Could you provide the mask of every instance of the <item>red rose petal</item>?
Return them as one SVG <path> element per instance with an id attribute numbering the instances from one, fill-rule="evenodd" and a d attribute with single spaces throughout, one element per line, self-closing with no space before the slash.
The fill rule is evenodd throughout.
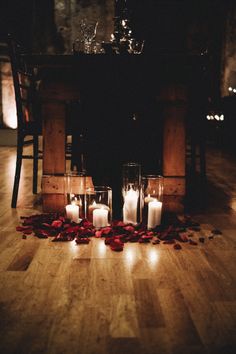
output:
<path id="1" fill-rule="evenodd" d="M 99 238 L 103 235 L 102 234 L 101 230 L 97 230 L 95 233 L 95 237 L 98 238 Z"/>
<path id="2" fill-rule="evenodd" d="M 32 233 L 32 226 L 17 226 L 16 229 L 16 231 L 22 232 L 23 230 L 23 232 L 28 231 L 30 230 Z"/>
<path id="3" fill-rule="evenodd" d="M 177 243 L 178 244 L 174 244 L 173 247 L 175 250 L 179 250 L 183 248 L 182 247 L 181 245 Z"/>
<path id="4" fill-rule="evenodd" d="M 113 225 L 116 226 L 121 227 L 125 227 L 126 224 L 125 223 L 121 221 L 116 221 L 118 222 L 113 222 Z"/>
<path id="5" fill-rule="evenodd" d="M 63 223 L 61 220 L 54 220 L 51 225 L 52 227 L 57 228 L 61 228 L 61 227 Z"/>
<path id="6" fill-rule="evenodd" d="M 122 228 L 127 231 L 132 233 L 133 231 L 134 233 L 135 229 L 133 226 L 129 225 Z"/>
<path id="7" fill-rule="evenodd" d="M 189 244 L 193 245 L 197 245 L 199 244 L 191 239 L 189 240 Z"/>
<path id="8" fill-rule="evenodd" d="M 113 238 L 111 237 L 106 237 L 104 243 L 105 241 L 105 245 L 110 245 L 111 241 L 112 243 Z"/>
<path id="9" fill-rule="evenodd" d="M 162 243 L 165 244 L 175 244 L 176 243 L 175 239 L 169 239 L 171 240 L 166 240 Z"/>
<path id="10" fill-rule="evenodd" d="M 179 237 L 180 241 L 184 242 L 188 242 L 189 240 L 188 236 L 187 235 L 183 233 L 184 234 L 179 234 Z"/>
<path id="11" fill-rule="evenodd" d="M 110 227 L 106 227 L 102 229 L 101 230 L 102 237 L 104 235 L 107 235 L 111 233 L 112 232 L 112 228 Z"/>
<path id="12" fill-rule="evenodd" d="M 114 251 L 123 251 L 124 245 L 125 244 L 118 239 L 113 239 L 111 243 L 110 244 L 111 249 Z"/>
<path id="13" fill-rule="evenodd" d="M 78 244 L 88 244 L 90 241 L 90 239 L 88 238 L 78 238 L 74 241 Z"/>

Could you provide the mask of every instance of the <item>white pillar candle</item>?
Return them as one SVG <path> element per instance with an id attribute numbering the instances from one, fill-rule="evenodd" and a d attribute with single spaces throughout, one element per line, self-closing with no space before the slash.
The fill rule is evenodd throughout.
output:
<path id="1" fill-rule="evenodd" d="M 152 229 L 161 224 L 161 220 L 162 202 L 160 202 L 156 200 L 153 201 L 150 201 L 148 204 L 148 226 L 147 224 L 148 229 Z"/>
<path id="2" fill-rule="evenodd" d="M 126 194 L 124 197 L 123 216 L 123 222 L 126 223 L 137 224 L 137 216 L 138 192 L 135 191 L 131 188 Z"/>
<path id="3" fill-rule="evenodd" d="M 79 206 L 74 204 L 68 204 L 70 205 L 66 205 L 66 214 L 67 218 L 71 220 L 71 221 L 78 222 L 79 220 Z"/>
<path id="4" fill-rule="evenodd" d="M 98 208 L 93 210 L 93 223 L 94 227 L 99 228 L 108 226 L 108 210 L 107 210 L 103 208 Z"/>

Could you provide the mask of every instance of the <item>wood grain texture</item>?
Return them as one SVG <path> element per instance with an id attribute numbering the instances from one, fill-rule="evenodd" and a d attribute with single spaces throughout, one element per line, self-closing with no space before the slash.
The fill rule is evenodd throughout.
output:
<path id="1" fill-rule="evenodd" d="M 65 173 L 66 166 L 65 159 L 65 124 L 66 106 L 66 102 L 48 102 L 43 104 L 42 112 L 43 120 L 43 174 L 56 174 Z"/>
<path id="2" fill-rule="evenodd" d="M 0 148 L 0 167 L 2 172 L 0 179 L 0 352 L 6 354 L 14 353 L 87 354 L 186 354 L 234 354 L 236 349 L 236 213 L 230 206 L 235 194 L 235 181 L 233 177 L 236 170 L 235 162 L 221 159 L 217 170 L 217 157 L 213 153 L 208 157 L 209 175 L 208 184 L 214 183 L 213 194 L 209 188 L 209 203 L 207 211 L 195 216 L 201 223 L 201 232 L 193 231 L 193 239 L 197 241 L 201 235 L 205 241 L 195 246 L 183 243 L 180 251 L 173 250 L 173 245 L 161 245 L 126 243 L 123 252 L 115 253 L 100 239 L 94 239 L 87 245 L 77 245 L 73 242 L 55 243 L 48 239 L 37 239 L 30 235 L 25 239 L 14 229 L 20 222 L 20 217 L 43 212 L 38 196 L 31 196 L 31 173 L 32 161 L 24 161 L 19 194 L 19 207 L 14 210 L 10 208 L 15 152 L 15 148 Z M 216 227 L 221 228 L 222 234 L 209 239 L 212 231 Z M 222 185 L 227 184 L 227 194 L 220 193 Z"/>

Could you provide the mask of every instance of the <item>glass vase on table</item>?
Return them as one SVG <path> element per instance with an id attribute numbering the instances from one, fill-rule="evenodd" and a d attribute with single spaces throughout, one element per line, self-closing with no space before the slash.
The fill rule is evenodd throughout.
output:
<path id="1" fill-rule="evenodd" d="M 98 22 L 94 23 L 88 23 L 87 20 L 82 20 L 80 27 L 81 27 L 82 39 L 84 43 L 84 52 L 85 54 L 89 54 L 93 53 L 93 47 L 92 45 L 96 36 L 97 32 Z"/>

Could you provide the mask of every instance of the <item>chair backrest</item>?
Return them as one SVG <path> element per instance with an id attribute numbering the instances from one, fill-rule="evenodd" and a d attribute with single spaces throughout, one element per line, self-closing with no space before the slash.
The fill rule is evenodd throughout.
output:
<path id="1" fill-rule="evenodd" d="M 35 121 L 37 116 L 36 111 L 35 105 L 37 105 L 37 83 L 34 72 L 33 70 L 28 68 L 24 60 L 23 54 L 25 53 L 21 46 L 15 42 L 11 35 L 8 35 L 8 41 L 9 55 L 11 63 L 12 73 L 14 86 L 17 115 L 18 130 L 24 129 L 27 130 L 27 124 L 30 122 Z"/>

